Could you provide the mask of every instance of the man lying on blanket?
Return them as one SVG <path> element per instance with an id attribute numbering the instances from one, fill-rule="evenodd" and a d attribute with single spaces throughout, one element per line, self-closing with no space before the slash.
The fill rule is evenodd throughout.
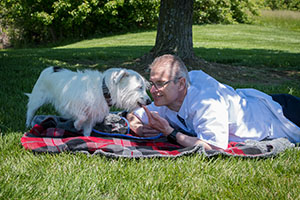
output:
<path id="1" fill-rule="evenodd" d="M 151 65 L 150 82 L 152 85 L 150 91 L 154 100 L 152 104 L 137 110 L 127 116 L 132 130 L 137 134 L 141 136 L 147 136 L 154 135 L 160 132 L 167 136 L 168 140 L 176 142 L 183 146 L 193 146 L 201 144 L 208 150 L 222 150 L 227 148 L 229 141 L 242 142 L 248 139 L 259 141 L 267 139 L 272 139 L 284 137 L 294 143 L 300 142 L 300 98 L 284 94 L 270 96 L 264 93 L 254 89 L 239 89 L 235 90 L 228 86 L 219 82 L 202 71 L 192 71 L 188 73 L 187 69 L 179 57 L 171 55 L 165 55 L 155 59 Z"/>

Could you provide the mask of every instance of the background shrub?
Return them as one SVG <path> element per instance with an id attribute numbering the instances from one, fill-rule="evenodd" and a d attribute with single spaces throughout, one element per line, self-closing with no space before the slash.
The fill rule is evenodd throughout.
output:
<path id="1" fill-rule="evenodd" d="M 61 41 L 67 38 L 84 38 L 95 35 L 127 31 L 145 28 L 151 28 L 156 27 L 159 13 L 160 0 L 64 0 L 2 0 L 0 3 L 0 16 L 1 32 L 8 35 L 13 45 L 31 43 L 35 44 Z M 258 0 L 194 0 L 194 23 L 199 24 L 224 23 L 222 24 L 239 23 L 251 23 L 255 14 L 256 16 L 258 8 L 284 9 L 299 10 L 300 4 L 299 0 L 266 0 L 262 1 Z"/>
<path id="2" fill-rule="evenodd" d="M 2 0 L 0 4 L 0 15 L 2 27 L 11 27 L 8 31 L 13 41 L 36 43 L 61 40 L 66 38 L 70 38 L 86 37 L 94 34 L 115 32 L 131 30 L 138 28 L 145 28 L 154 27 L 157 21 L 159 9 L 159 0 L 118 0 L 114 1 L 104 0 L 83 0 L 85 1 L 73 0 Z"/>
<path id="3" fill-rule="evenodd" d="M 194 5 L 194 22 L 197 24 L 224 23 L 222 24 L 239 23 L 249 23 L 253 20 L 252 16 L 257 14 L 257 9 L 258 7 L 255 1 L 247 0 L 195 0 Z"/>

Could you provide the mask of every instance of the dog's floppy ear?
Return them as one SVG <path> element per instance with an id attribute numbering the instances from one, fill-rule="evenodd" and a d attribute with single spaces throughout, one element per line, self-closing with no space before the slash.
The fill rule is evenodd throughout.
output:
<path id="1" fill-rule="evenodd" d="M 116 84 L 120 82 L 122 78 L 123 79 L 125 77 L 129 76 L 129 73 L 125 70 L 123 69 L 118 72 L 114 74 L 113 78 L 113 82 Z"/>

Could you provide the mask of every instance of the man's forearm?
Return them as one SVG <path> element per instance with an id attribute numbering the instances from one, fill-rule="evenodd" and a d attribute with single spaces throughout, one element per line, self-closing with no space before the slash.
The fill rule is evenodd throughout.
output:
<path id="1" fill-rule="evenodd" d="M 209 144 L 203 141 L 202 141 L 196 137 L 192 137 L 184 134 L 180 132 L 176 135 L 177 144 L 178 143 L 183 146 L 186 147 L 200 145 L 200 144 L 207 150 L 211 150 L 212 148 Z"/>
<path id="2" fill-rule="evenodd" d="M 142 126 L 143 126 L 142 122 L 139 120 L 138 119 L 134 114 L 130 113 L 128 113 L 126 117 L 129 122 L 130 125 L 130 129 L 136 134 L 142 136 L 143 134 L 143 130 Z"/>
<path id="3" fill-rule="evenodd" d="M 156 134 L 156 135 L 160 132 L 164 134 L 167 137 L 174 129 L 170 126 L 168 122 L 165 121 L 163 125 L 152 124 L 146 125 L 141 122 L 134 114 L 130 113 L 127 116 L 128 122 L 129 120 L 131 130 L 135 132 L 137 135 L 144 136 L 150 136 Z M 198 145 L 202 144 L 205 149 L 209 150 L 213 149 L 217 149 L 217 148 L 203 141 L 202 141 L 196 137 L 192 137 L 184 134 L 180 132 L 178 132 L 176 136 L 176 142 L 185 147 Z M 161 117 L 161 119 L 157 120 L 158 123 L 162 123 L 164 121 Z M 160 130 L 154 130 L 158 128 L 159 127 L 161 127 Z"/>
<path id="4" fill-rule="evenodd" d="M 148 125 L 144 124 L 132 113 L 128 113 L 127 116 L 127 120 L 128 120 L 130 125 L 130 129 L 136 134 L 140 136 L 147 137 L 155 136 L 159 134 L 160 133 L 156 130 L 152 128 Z"/>

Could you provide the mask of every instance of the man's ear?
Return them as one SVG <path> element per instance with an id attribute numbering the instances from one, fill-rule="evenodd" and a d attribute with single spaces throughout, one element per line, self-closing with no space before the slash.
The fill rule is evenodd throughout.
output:
<path id="1" fill-rule="evenodd" d="M 178 80 L 179 82 L 179 89 L 182 90 L 186 88 L 186 79 L 183 77 L 182 77 Z"/>
<path id="2" fill-rule="evenodd" d="M 129 76 L 129 74 L 126 70 L 122 69 L 122 70 L 113 75 L 113 80 L 114 84 L 116 84 L 120 82 L 121 80 L 122 79 L 127 76 Z"/>

